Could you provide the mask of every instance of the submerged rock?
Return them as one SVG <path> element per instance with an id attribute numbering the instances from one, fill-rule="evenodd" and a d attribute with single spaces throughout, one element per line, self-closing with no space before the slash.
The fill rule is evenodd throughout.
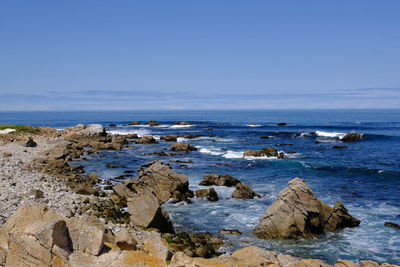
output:
<path id="1" fill-rule="evenodd" d="M 232 198 L 247 199 L 252 199 L 255 197 L 260 197 L 260 195 L 254 192 L 247 184 L 243 183 L 237 183 L 236 186 L 236 188 L 232 194 Z"/>
<path id="2" fill-rule="evenodd" d="M 281 126 L 285 126 L 288 124 L 284 122 L 281 122 L 276 125 Z"/>
<path id="3" fill-rule="evenodd" d="M 388 227 L 392 227 L 392 228 L 400 230 L 400 225 L 395 223 L 390 222 L 386 222 L 385 221 L 384 226 Z"/>
<path id="4" fill-rule="evenodd" d="M 258 150 L 247 150 L 244 152 L 244 156 L 257 157 L 271 157 L 284 158 L 284 153 L 282 152 L 278 152 L 275 148 L 269 147 Z"/>
<path id="5" fill-rule="evenodd" d="M 343 138 L 342 136 L 341 141 L 346 142 L 351 142 L 358 141 L 362 139 L 362 134 L 358 133 L 350 133 L 346 134 Z"/>
<path id="6" fill-rule="evenodd" d="M 189 144 L 174 144 L 171 146 L 171 150 L 176 151 L 182 151 L 186 152 L 195 151 L 198 149 L 196 147 L 192 146 Z"/>
<path id="7" fill-rule="evenodd" d="M 224 175 L 213 174 L 209 174 L 204 176 L 202 181 L 198 184 L 201 185 L 208 186 L 210 185 L 225 186 L 229 187 L 236 186 L 240 181 L 234 177 L 226 174 Z"/>
<path id="8" fill-rule="evenodd" d="M 346 149 L 347 147 L 348 146 L 339 145 L 335 145 L 331 147 L 334 149 Z"/>
<path id="9" fill-rule="evenodd" d="M 360 224 L 361 221 L 351 216 L 341 202 L 336 202 L 333 208 L 322 201 L 318 200 L 312 191 L 301 178 L 295 178 L 288 182 L 289 186 L 279 193 L 277 198 L 268 208 L 265 215 L 260 218 L 260 223 L 256 226 L 255 231 L 256 236 L 263 238 L 282 238 L 287 239 L 310 238 L 314 238 L 325 232 L 330 232 L 347 227 L 354 227 Z"/>
<path id="10" fill-rule="evenodd" d="M 217 193 L 214 188 L 209 188 L 205 189 L 200 189 L 195 191 L 195 194 L 197 198 L 205 198 L 210 201 L 218 201 L 219 198 L 218 197 Z"/>

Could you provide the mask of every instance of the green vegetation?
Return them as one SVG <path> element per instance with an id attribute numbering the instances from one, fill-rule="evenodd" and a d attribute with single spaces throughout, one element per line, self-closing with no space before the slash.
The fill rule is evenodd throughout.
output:
<path id="1" fill-rule="evenodd" d="M 31 126 L 29 125 L 20 125 L 4 124 L 0 124 L 0 130 L 8 129 L 13 129 L 17 130 L 13 132 L 10 134 L 23 133 L 36 133 L 40 132 L 40 128 Z"/>

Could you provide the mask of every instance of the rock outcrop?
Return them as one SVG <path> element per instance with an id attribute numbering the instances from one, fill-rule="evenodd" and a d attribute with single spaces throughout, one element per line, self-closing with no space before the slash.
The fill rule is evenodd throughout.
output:
<path id="1" fill-rule="evenodd" d="M 275 148 L 269 147 L 258 150 L 247 150 L 244 152 L 244 156 L 255 157 L 271 157 L 284 158 L 284 153 L 282 152 L 278 152 Z"/>
<path id="2" fill-rule="evenodd" d="M 153 126 L 158 126 L 161 124 L 157 121 L 155 120 L 151 120 L 147 122 L 146 121 L 146 125 Z"/>
<path id="3" fill-rule="evenodd" d="M 254 192 L 247 184 L 243 183 L 237 183 L 236 186 L 236 188 L 232 194 L 232 198 L 245 199 L 252 199 L 256 197 L 260 197 L 260 195 Z"/>
<path id="4" fill-rule="evenodd" d="M 204 189 L 200 189 L 195 191 L 195 194 L 197 198 L 205 198 L 210 201 L 218 201 L 218 195 L 214 188 L 208 188 Z"/>
<path id="5" fill-rule="evenodd" d="M 256 236 L 263 238 L 287 239 L 310 238 L 314 238 L 325 232 L 330 232 L 347 227 L 354 227 L 360 224 L 359 220 L 351 216 L 341 202 L 336 202 L 333 208 L 322 201 L 318 200 L 312 191 L 302 179 L 295 178 L 288 182 L 289 186 L 279 193 L 277 199 L 268 208 L 265 215 L 260 218 L 260 223 L 256 226 L 255 231 Z"/>
<path id="6" fill-rule="evenodd" d="M 199 185 L 210 186 L 208 185 L 225 186 L 229 187 L 236 186 L 239 182 L 240 184 L 240 181 L 234 177 L 226 174 L 222 175 L 216 174 L 209 174 L 204 176 L 202 181 L 199 184 Z"/>
<path id="7" fill-rule="evenodd" d="M 134 125 L 132 126 L 136 125 L 140 125 L 140 122 L 138 121 L 132 121 L 128 124 L 130 125 Z"/>
<path id="8" fill-rule="evenodd" d="M 341 141 L 346 142 L 353 142 L 358 141 L 362 139 L 362 134 L 358 133 L 349 133 L 347 134 L 341 138 Z"/>
<path id="9" fill-rule="evenodd" d="M 168 142 L 175 142 L 177 141 L 178 135 L 175 134 L 171 134 L 166 136 L 161 136 L 160 139 Z"/>
<path id="10" fill-rule="evenodd" d="M 192 146 L 189 144 L 174 144 L 172 145 L 171 146 L 171 150 L 176 151 L 181 151 L 185 152 L 196 151 L 197 149 L 196 147 Z"/>
<path id="11" fill-rule="evenodd" d="M 134 142 L 137 144 L 155 144 L 159 143 L 153 138 L 155 137 L 149 136 L 144 136 L 139 138 Z"/>
<path id="12" fill-rule="evenodd" d="M 101 137 L 106 136 L 106 131 L 104 127 L 100 124 L 91 124 L 87 125 L 83 124 L 79 124 L 71 127 L 69 127 L 62 131 L 62 135 L 65 137 Z"/>

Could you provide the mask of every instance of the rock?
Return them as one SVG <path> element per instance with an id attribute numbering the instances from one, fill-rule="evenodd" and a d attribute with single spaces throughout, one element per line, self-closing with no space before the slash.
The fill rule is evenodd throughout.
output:
<path id="1" fill-rule="evenodd" d="M 163 239 L 160 233 L 152 231 L 143 231 L 139 233 L 142 236 L 141 241 L 142 239 L 141 249 L 151 256 L 160 259 L 164 261 L 170 260 L 172 256 L 172 252 L 170 247 L 169 247 L 167 242 Z M 170 234 L 165 234 L 168 235 Z"/>
<path id="2" fill-rule="evenodd" d="M 276 125 L 281 126 L 285 126 L 288 124 L 284 122 L 281 122 Z"/>
<path id="3" fill-rule="evenodd" d="M 153 138 L 155 137 L 149 136 L 144 136 L 140 138 L 135 141 L 136 144 L 158 144 L 158 142 Z"/>
<path id="4" fill-rule="evenodd" d="M 131 125 L 140 125 L 140 122 L 138 121 L 132 121 L 128 124 Z"/>
<path id="5" fill-rule="evenodd" d="M 86 181 L 90 184 L 94 185 L 98 183 L 99 182 L 99 178 L 97 174 L 95 173 L 90 173 L 86 175 Z"/>
<path id="6" fill-rule="evenodd" d="M 78 187 L 75 191 L 75 193 L 83 195 L 97 195 L 99 193 L 98 190 L 89 185 L 82 185 Z"/>
<path id="7" fill-rule="evenodd" d="M 348 146 L 340 145 L 335 145 L 331 147 L 334 149 L 346 149 L 347 147 Z"/>
<path id="8" fill-rule="evenodd" d="M 174 231 L 172 224 L 170 220 L 167 212 L 162 209 L 156 197 L 150 192 L 143 192 L 145 193 L 138 194 L 128 199 L 128 211 L 131 216 L 131 222 L 135 225 L 144 228 L 154 228 L 158 229 L 162 232 L 169 232 L 173 233 Z"/>
<path id="9" fill-rule="evenodd" d="M 362 134 L 358 133 L 350 133 L 346 134 L 343 138 L 342 136 L 341 141 L 346 142 L 351 142 L 358 141 L 362 139 Z"/>
<path id="10" fill-rule="evenodd" d="M 186 152 L 195 151 L 197 150 L 197 148 L 192 146 L 189 144 L 174 144 L 172 145 L 171 146 L 171 150 L 176 151 L 182 151 Z"/>
<path id="11" fill-rule="evenodd" d="M 109 127 L 116 127 L 117 125 L 113 123 L 109 124 Z"/>
<path id="12" fill-rule="evenodd" d="M 221 229 L 223 230 L 219 230 L 220 235 L 221 234 L 228 235 L 241 235 L 242 233 L 238 230 L 233 230 L 225 229 Z"/>
<path id="13" fill-rule="evenodd" d="M 110 163 L 108 163 L 104 166 L 107 168 L 118 168 L 118 166 L 114 164 Z"/>
<path id="14" fill-rule="evenodd" d="M 160 139 L 168 142 L 175 142 L 177 141 L 178 135 L 175 134 L 171 134 L 166 136 L 161 136 Z"/>
<path id="15" fill-rule="evenodd" d="M 37 145 L 37 143 L 31 138 L 33 137 L 29 137 L 29 138 L 26 144 L 25 143 L 25 147 L 36 147 Z"/>
<path id="16" fill-rule="evenodd" d="M 174 122 L 173 125 L 185 125 L 183 126 L 190 125 L 194 125 L 192 123 L 188 122 Z"/>
<path id="17" fill-rule="evenodd" d="M 203 180 L 198 184 L 201 185 L 208 186 L 210 185 L 225 186 L 229 187 L 236 186 L 236 185 L 241 182 L 237 179 L 231 176 L 226 174 L 224 175 L 212 174 L 208 174 L 203 177 Z"/>
<path id="18" fill-rule="evenodd" d="M 137 248 L 137 244 L 133 237 L 132 237 L 126 229 L 123 229 L 117 233 L 115 237 L 115 244 L 122 250 L 136 250 Z"/>
<path id="19" fill-rule="evenodd" d="M 26 195 L 27 196 L 31 198 L 37 199 L 45 197 L 44 196 L 44 195 L 43 191 L 36 189 L 31 189 L 31 191 L 30 189 Z"/>
<path id="20" fill-rule="evenodd" d="M 272 136 L 260 136 L 261 139 L 271 139 L 274 137 Z"/>
<path id="21" fill-rule="evenodd" d="M 257 157 L 271 157 L 284 158 L 284 154 L 283 152 L 279 152 L 275 149 L 271 147 L 267 147 L 260 150 L 247 150 L 244 152 L 244 156 Z"/>
<path id="22" fill-rule="evenodd" d="M 390 227 L 400 230 L 400 225 L 395 223 L 390 222 L 386 222 L 385 221 L 384 226 L 389 227 Z"/>
<path id="23" fill-rule="evenodd" d="M 361 266 L 351 261 L 347 260 L 342 260 L 340 259 L 336 261 L 335 267 L 358 267 Z"/>
<path id="24" fill-rule="evenodd" d="M 3 152 L 3 156 L 6 157 L 11 157 L 12 155 L 12 153 L 10 152 Z"/>
<path id="25" fill-rule="evenodd" d="M 161 124 L 159 122 L 154 120 L 151 120 L 145 123 L 148 125 L 151 126 L 158 126 Z"/>
<path id="26" fill-rule="evenodd" d="M 276 145 L 280 146 L 293 146 L 293 144 L 287 143 L 281 143 Z"/>
<path id="27" fill-rule="evenodd" d="M 200 189 L 195 191 L 195 194 L 197 198 L 205 198 L 210 201 L 218 201 L 218 196 L 214 188 L 209 188 L 205 189 Z"/>
<path id="28" fill-rule="evenodd" d="M 184 138 L 187 139 L 193 139 L 198 138 L 204 136 L 200 134 L 187 134 L 185 135 L 179 135 L 178 137 Z"/>
<path id="29" fill-rule="evenodd" d="M 301 178 L 295 178 L 288 182 L 289 186 L 281 191 L 277 198 L 268 208 L 265 215 L 260 218 L 260 223 L 256 226 L 255 231 L 256 236 L 263 238 L 282 238 L 287 239 L 310 238 L 314 238 L 323 233 L 338 230 L 347 227 L 354 227 L 360 224 L 359 220 L 351 216 L 340 202 L 336 202 L 333 208 L 321 201 L 317 199 L 315 195 Z"/>
<path id="30" fill-rule="evenodd" d="M 152 155 L 163 156 L 175 156 L 178 154 L 166 152 L 165 151 L 161 151 L 159 152 L 154 152 L 148 153 L 148 155 Z"/>
<path id="31" fill-rule="evenodd" d="M 78 125 L 66 128 L 66 129 L 62 131 L 62 135 L 66 137 L 102 137 L 106 136 L 106 131 L 104 127 L 100 124 L 92 124 L 86 125 L 82 124 L 78 124 Z"/>
<path id="32" fill-rule="evenodd" d="M 238 183 L 237 185 L 236 183 L 236 188 L 232 194 L 232 198 L 247 199 L 252 199 L 255 197 L 260 197 L 260 195 L 254 192 L 247 184 L 243 183 Z"/>
<path id="33" fill-rule="evenodd" d="M 280 254 L 272 251 L 265 250 L 259 247 L 255 246 L 249 246 L 238 250 L 230 255 L 238 260 L 244 261 L 249 266 L 275 266 L 273 267 L 280 266 L 285 267 L 290 266 L 298 260 L 292 256 Z M 300 266 L 304 267 L 308 266 L 301 265 L 295 267 L 300 267 Z M 294 267 L 296 266 L 291 266 Z"/>

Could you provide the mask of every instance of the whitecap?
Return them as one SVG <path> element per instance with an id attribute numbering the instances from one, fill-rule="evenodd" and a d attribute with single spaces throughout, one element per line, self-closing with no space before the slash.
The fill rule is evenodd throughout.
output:
<path id="1" fill-rule="evenodd" d="M 343 138 L 346 134 L 347 133 L 335 132 L 328 132 L 320 131 L 316 131 L 315 134 L 320 137 L 333 138 L 339 138 L 339 139 Z"/>
<path id="2" fill-rule="evenodd" d="M 196 125 L 172 125 L 168 127 L 173 129 L 177 128 L 187 128 L 195 126 Z"/>
<path id="3" fill-rule="evenodd" d="M 229 150 L 222 156 L 225 158 L 232 159 L 243 158 L 244 152 L 238 152 Z"/>
<path id="4" fill-rule="evenodd" d="M 151 131 L 146 129 L 140 129 L 136 130 L 130 129 L 123 129 L 119 130 L 114 130 L 106 131 L 111 134 L 125 135 L 132 134 L 136 134 L 140 137 L 151 134 Z"/>
<path id="5" fill-rule="evenodd" d="M 247 127 L 261 127 L 262 125 L 251 123 L 246 124 Z"/>
<path id="6" fill-rule="evenodd" d="M 217 156 L 221 155 L 225 154 L 224 153 L 221 149 L 213 147 L 207 147 L 197 146 L 197 149 L 198 147 L 200 153 L 212 155 L 217 155 Z"/>

